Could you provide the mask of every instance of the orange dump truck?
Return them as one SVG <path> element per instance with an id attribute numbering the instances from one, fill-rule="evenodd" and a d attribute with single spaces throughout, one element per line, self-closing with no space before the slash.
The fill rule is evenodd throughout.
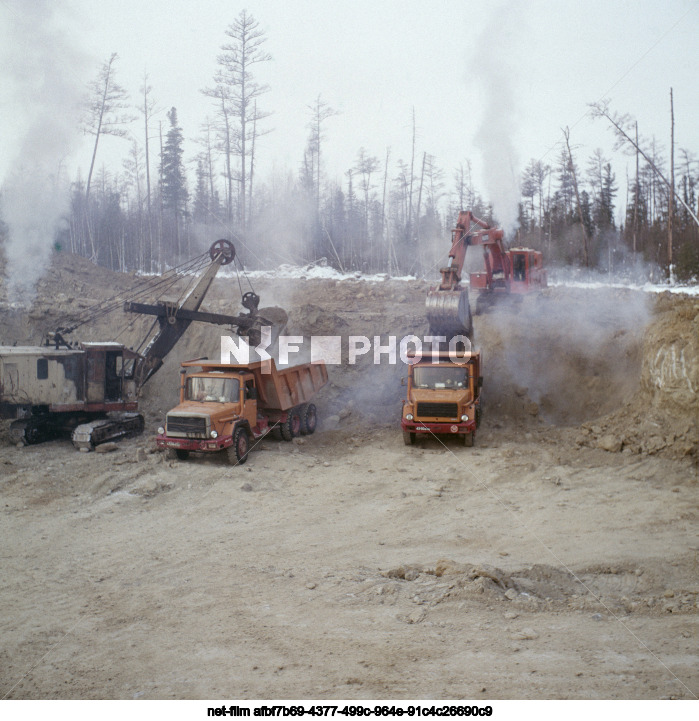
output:
<path id="1" fill-rule="evenodd" d="M 278 369 L 273 360 L 236 365 L 210 363 L 206 359 L 182 363 L 180 391 L 180 404 L 167 413 L 165 426 L 158 429 L 157 446 L 168 450 L 180 460 L 186 459 L 192 451 L 201 452 L 226 451 L 232 464 L 245 463 L 252 439 L 260 438 L 278 427 L 283 439 L 289 441 L 300 434 L 311 434 L 316 430 L 317 419 L 316 406 L 310 402 L 315 394 L 327 381 L 327 369 L 324 363 L 310 363 Z M 199 368 L 194 372 L 187 371 L 193 368 Z"/>
<path id="2" fill-rule="evenodd" d="M 466 446 L 472 446 L 481 416 L 481 391 L 482 383 L 480 350 L 461 354 L 453 359 L 446 352 L 426 355 L 410 365 L 407 381 L 407 397 L 403 401 L 401 425 L 406 445 L 414 444 L 418 436 L 445 435 L 457 435 Z"/>

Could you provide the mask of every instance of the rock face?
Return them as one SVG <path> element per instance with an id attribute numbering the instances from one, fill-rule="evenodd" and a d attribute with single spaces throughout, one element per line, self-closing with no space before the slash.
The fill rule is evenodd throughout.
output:
<path id="1" fill-rule="evenodd" d="M 695 300 L 672 304 L 671 299 L 660 299 L 659 304 L 661 310 L 667 302 L 667 307 L 650 326 L 645 336 L 641 380 L 641 391 L 650 398 L 653 406 L 671 415 L 696 415 L 699 404 L 699 304 Z"/>
<path id="2" fill-rule="evenodd" d="M 653 318 L 644 332 L 639 387 L 631 400 L 616 411 L 591 423 L 584 423 L 578 443 L 612 452 L 627 451 L 649 455 L 660 455 L 670 457 L 697 456 L 699 448 L 699 333 L 699 303 L 691 298 L 679 298 L 668 293 L 658 298 Z"/>

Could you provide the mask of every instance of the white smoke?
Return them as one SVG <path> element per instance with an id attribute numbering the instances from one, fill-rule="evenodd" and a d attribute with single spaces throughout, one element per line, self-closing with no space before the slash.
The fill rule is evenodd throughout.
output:
<path id="1" fill-rule="evenodd" d="M 37 282 L 49 265 L 56 232 L 69 202 L 68 184 L 65 179 L 64 164 L 80 142 L 79 121 L 81 106 L 84 100 L 84 87 L 76 72 L 85 61 L 61 25 L 66 6 L 47 0 L 24 0 L 4 5 L 3 12 L 4 37 L 0 43 L 0 60 L 3 66 L 4 104 L 3 122 L 6 146 L 14 155 L 2 180 L 1 215 L 9 230 L 4 247 L 8 299 L 30 302 Z"/>
<path id="2" fill-rule="evenodd" d="M 521 14 L 515 3 L 508 3 L 493 11 L 489 21 L 480 37 L 473 45 L 473 53 L 470 59 L 469 70 L 479 90 L 474 96 L 473 109 L 482 113 L 480 125 L 473 142 L 481 152 L 486 196 L 493 206 L 495 217 L 508 236 L 512 237 L 517 226 L 520 195 L 519 179 L 521 171 L 514 141 L 517 128 L 516 106 L 513 85 L 515 73 L 508 61 L 508 37 L 515 37 L 515 27 Z"/>

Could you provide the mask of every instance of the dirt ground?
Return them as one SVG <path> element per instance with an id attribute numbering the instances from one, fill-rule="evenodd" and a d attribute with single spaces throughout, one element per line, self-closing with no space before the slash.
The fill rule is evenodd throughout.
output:
<path id="1" fill-rule="evenodd" d="M 528 699 L 692 699 L 699 695 L 698 621 L 697 412 L 699 405 L 699 299 L 681 296 L 655 296 L 623 290 L 575 290 L 555 288 L 512 309 L 476 317 L 476 344 L 483 349 L 485 413 L 474 449 L 434 440 L 406 448 L 398 424 L 404 367 L 362 363 L 330 367 L 330 383 L 317 398 L 323 424 L 317 434 L 286 443 L 267 438 L 256 447 L 245 466 L 232 467 L 219 455 L 172 462 L 154 448 L 154 431 L 176 399 L 178 362 L 208 349 L 216 356 L 221 329 L 193 325 L 143 394 L 148 432 L 108 453 L 77 453 L 67 440 L 20 448 L 10 445 L 5 424 L 0 435 L 0 498 L 2 537 L 0 568 L 0 696 L 15 699 L 285 699 Z M 256 281 L 263 303 L 287 308 L 292 332 L 379 335 L 425 334 L 423 282 Z M 30 309 L 3 307 L 0 342 L 37 342 L 51 323 L 137 281 L 127 276 L 92 277 L 94 267 L 77 259 L 61 258 Z M 219 279 L 206 306 L 217 313 L 236 310 L 238 281 Z M 123 316 L 86 330 L 84 338 L 112 339 L 126 322 Z M 143 328 L 137 321 L 124 335 L 132 343 Z"/>

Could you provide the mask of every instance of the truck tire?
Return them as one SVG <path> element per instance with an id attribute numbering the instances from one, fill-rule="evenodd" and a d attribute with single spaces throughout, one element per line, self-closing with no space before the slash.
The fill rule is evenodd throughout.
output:
<path id="1" fill-rule="evenodd" d="M 272 428 L 271 433 L 272 437 L 276 440 L 283 440 L 281 428 L 281 425 L 277 425 Z"/>
<path id="2" fill-rule="evenodd" d="M 416 434 L 407 431 L 403 431 L 403 438 L 405 445 L 414 445 L 416 441 Z"/>
<path id="3" fill-rule="evenodd" d="M 298 408 L 292 408 L 287 414 L 286 420 L 280 424 L 281 432 L 283 440 L 290 441 L 295 437 L 300 436 L 302 424 L 301 417 Z"/>
<path id="4" fill-rule="evenodd" d="M 470 432 L 463 434 L 462 439 L 463 437 L 463 442 L 464 446 L 468 447 L 472 447 L 474 443 L 474 432 Z"/>
<path id="5" fill-rule="evenodd" d="M 228 460 L 233 465 L 242 465 L 247 461 L 249 450 L 249 436 L 246 428 L 242 426 L 238 426 L 233 435 L 233 442 L 231 446 L 227 448 Z"/>
<path id="6" fill-rule="evenodd" d="M 310 403 L 302 407 L 301 412 L 301 435 L 310 435 L 314 433 L 317 426 L 317 410 L 314 404 Z"/>

